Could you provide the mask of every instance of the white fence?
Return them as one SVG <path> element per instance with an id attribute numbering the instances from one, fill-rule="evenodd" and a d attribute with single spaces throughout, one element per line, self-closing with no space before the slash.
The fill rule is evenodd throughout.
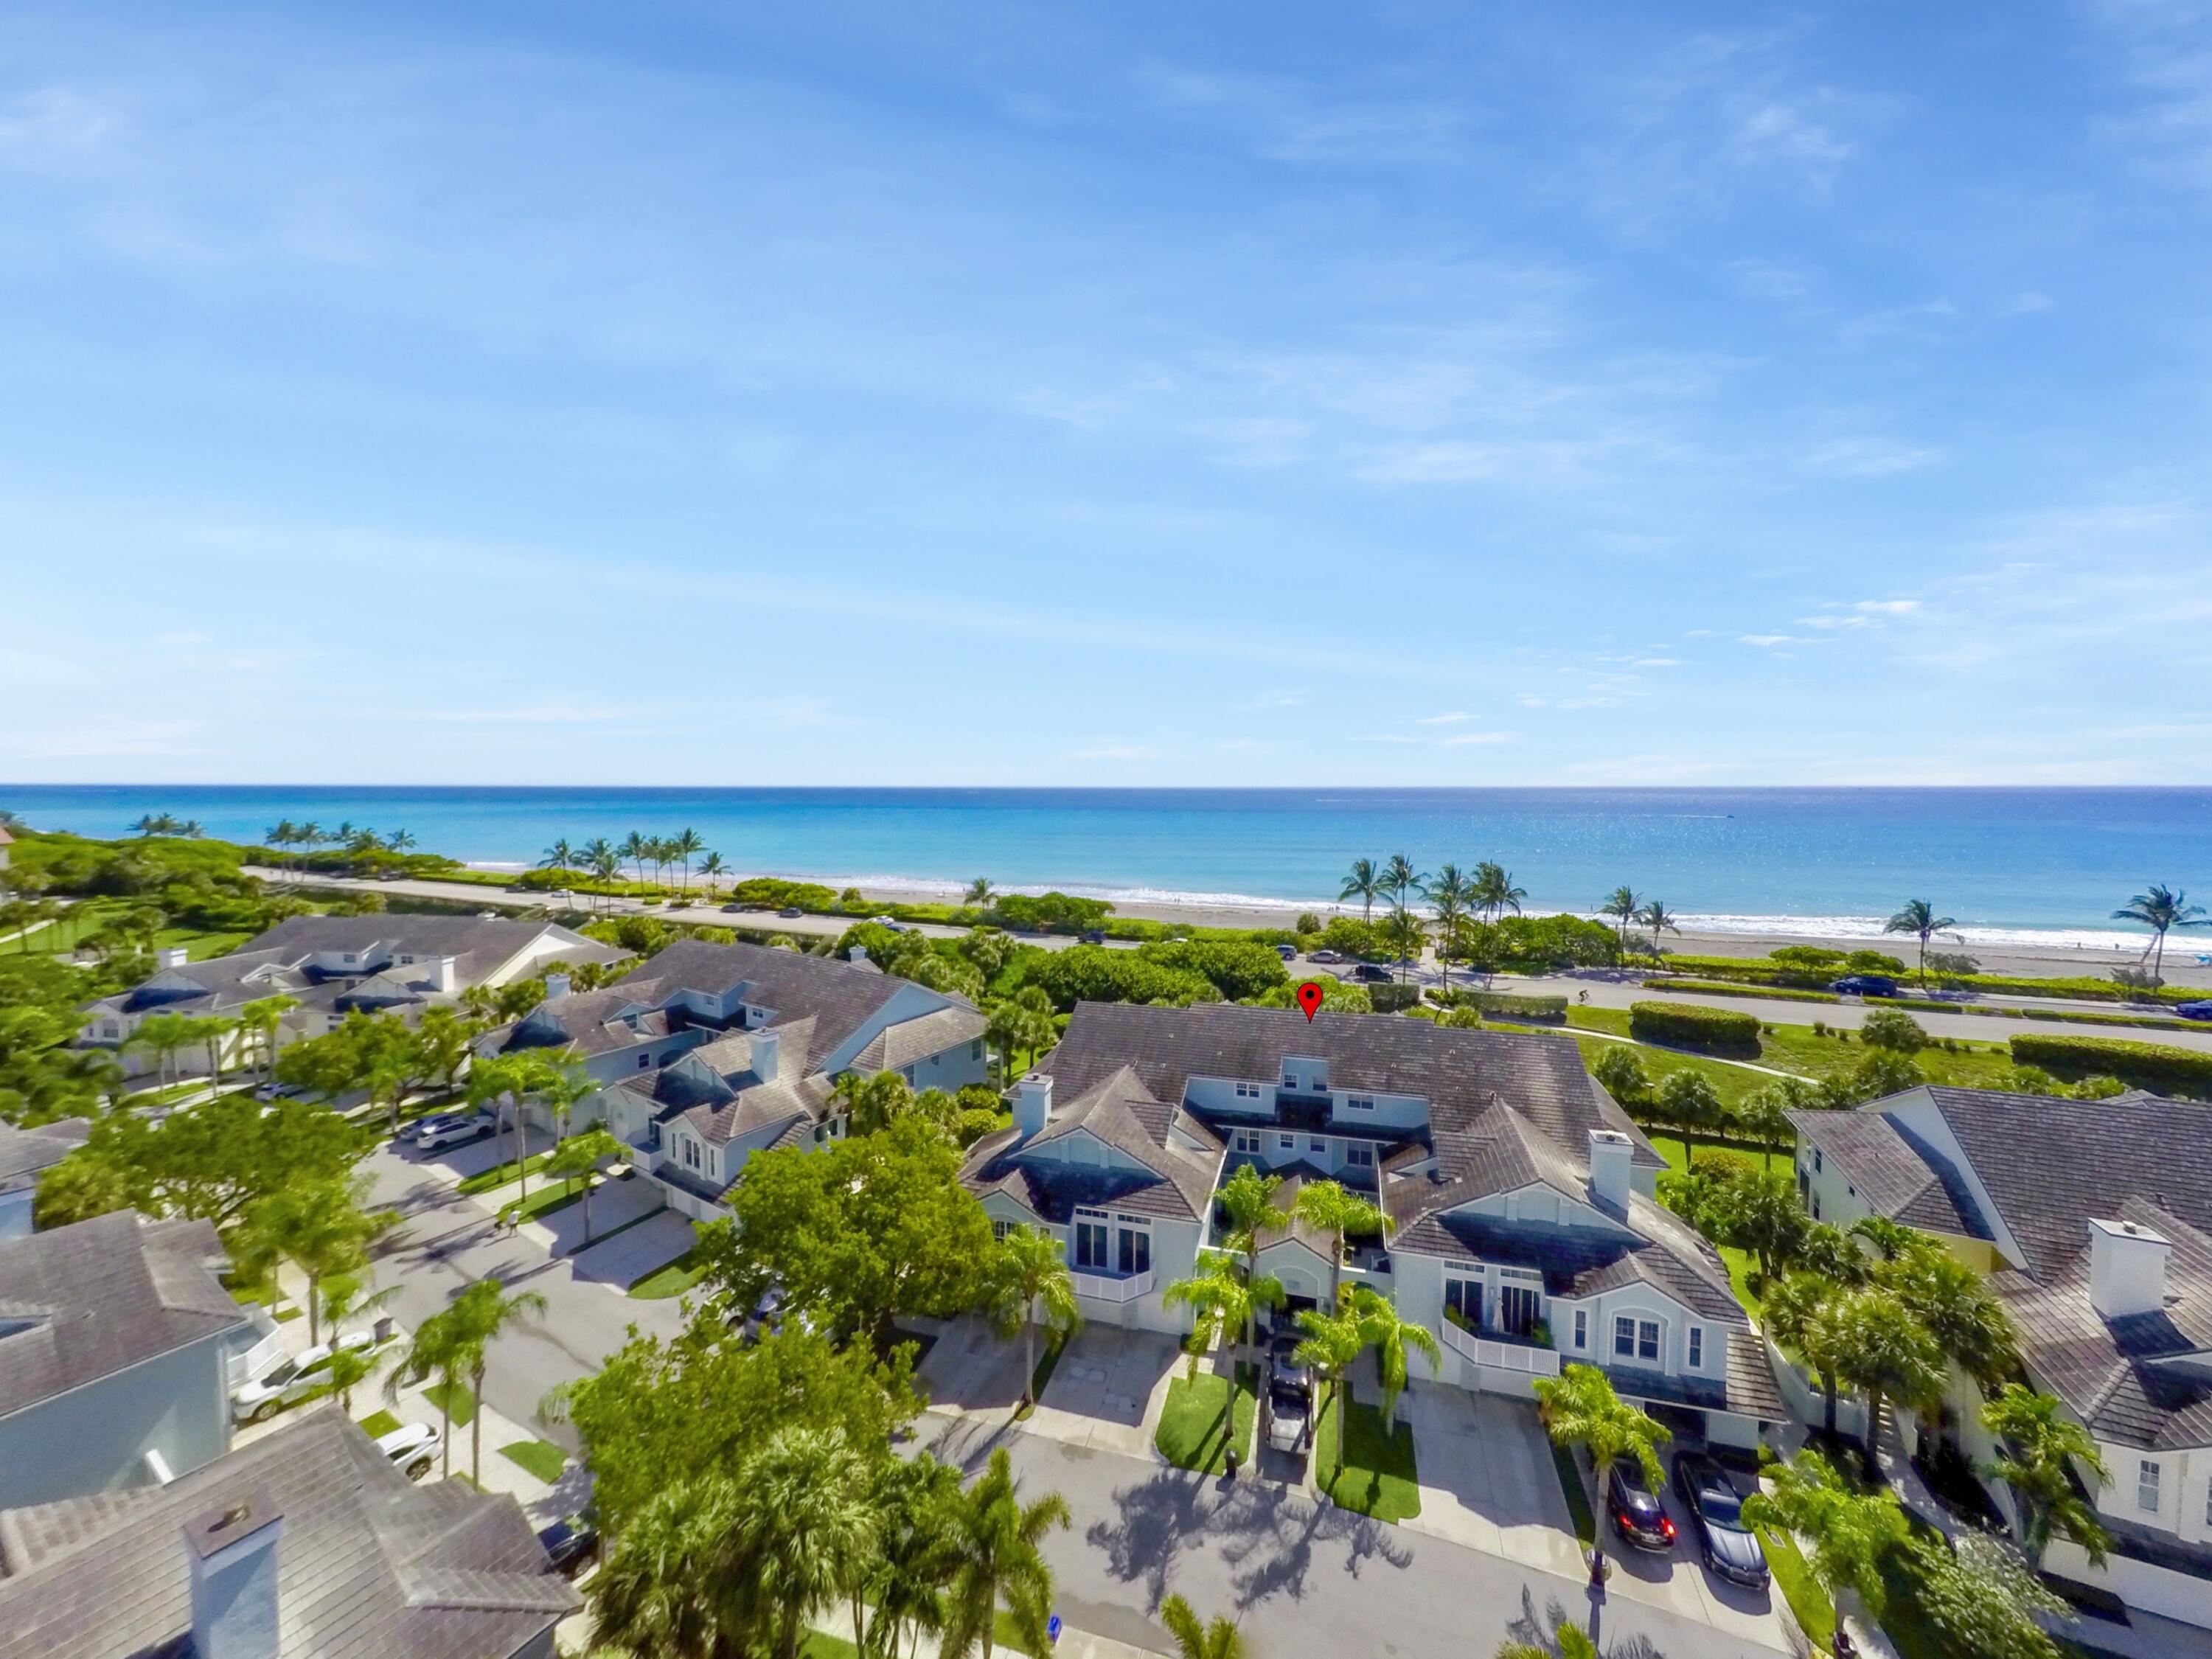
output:
<path id="1" fill-rule="evenodd" d="M 1809 1427 L 1821 1427 L 1826 1422 L 1825 1396 L 1817 1382 L 1778 1350 L 1770 1339 L 1764 1339 L 1784 1401 L 1798 1421 Z M 1839 1390 L 1836 1423 L 1839 1435 L 1863 1440 L 1865 1434 L 1865 1410 L 1863 1401 Z"/>
<path id="2" fill-rule="evenodd" d="M 259 1335 L 251 1346 L 231 1351 L 227 1360 L 227 1386 L 234 1391 L 270 1370 L 285 1353 L 286 1348 L 274 1320 L 265 1308 L 256 1305 L 250 1310 L 250 1318 Z"/>
<path id="3" fill-rule="evenodd" d="M 1140 1298 L 1153 1289 L 1155 1275 L 1150 1271 L 1124 1278 L 1089 1273 L 1079 1271 L 1071 1274 L 1079 1296 L 1104 1302 L 1125 1303 Z"/>
<path id="4" fill-rule="evenodd" d="M 1486 1339 L 1447 1320 L 1442 1325 L 1443 1345 L 1471 1363 L 1487 1368 L 1539 1376 L 1558 1376 L 1560 1372 L 1560 1358 L 1556 1350 Z"/>

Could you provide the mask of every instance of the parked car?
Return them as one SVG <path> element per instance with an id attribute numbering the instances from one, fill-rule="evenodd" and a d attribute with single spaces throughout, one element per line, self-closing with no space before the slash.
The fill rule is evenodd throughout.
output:
<path id="1" fill-rule="evenodd" d="M 1083 932 L 1079 937 L 1079 942 L 1083 944 L 1103 946 L 1106 942 L 1106 935 L 1103 929 L 1093 928 Z"/>
<path id="2" fill-rule="evenodd" d="M 282 1083 L 271 1082 L 262 1085 L 254 1091 L 254 1099 L 264 1103 L 272 1103 L 285 1099 L 303 1098 L 307 1091 L 298 1085 Z"/>
<path id="3" fill-rule="evenodd" d="M 741 902 L 733 901 L 723 904 L 720 908 L 724 913 L 739 913 L 751 908 Z"/>
<path id="4" fill-rule="evenodd" d="M 424 1129 L 416 1135 L 416 1144 L 424 1151 L 434 1151 L 447 1146 L 467 1144 L 492 1134 L 496 1129 L 496 1120 L 489 1114 L 479 1112 L 456 1115 L 449 1120 Z"/>
<path id="5" fill-rule="evenodd" d="M 1335 964 L 1343 963 L 1346 959 L 1342 953 L 1332 949 L 1324 948 L 1316 950 L 1310 953 L 1309 960 L 1316 963 Z"/>
<path id="6" fill-rule="evenodd" d="M 787 906 L 780 909 L 777 914 L 781 918 L 790 919 L 800 917 L 805 913 L 798 907 Z"/>
<path id="7" fill-rule="evenodd" d="M 1682 1452 L 1674 1460 L 1674 1485 L 1686 1510 L 1706 1567 L 1718 1577 L 1752 1589 L 1764 1588 L 1769 1581 L 1769 1569 L 1760 1542 L 1742 1523 L 1740 1496 L 1726 1472 L 1711 1458 L 1697 1452 Z"/>
<path id="8" fill-rule="evenodd" d="M 1310 1401 L 1306 1391 L 1279 1382 L 1270 1385 L 1267 1443 L 1275 1450 L 1288 1453 L 1301 1453 L 1310 1444 L 1313 1428 Z"/>
<path id="9" fill-rule="evenodd" d="M 1295 945 L 1285 943 L 1279 943 L 1274 947 L 1280 958 L 1286 962 L 1295 959 L 1297 954 L 1297 950 Z"/>
<path id="10" fill-rule="evenodd" d="M 372 1349 L 379 1345 L 373 1331 L 364 1329 L 346 1334 L 335 1343 L 319 1344 L 282 1361 L 262 1376 L 240 1386 L 232 1394 L 232 1413 L 235 1422 L 260 1422 L 267 1419 L 285 1406 L 299 1402 L 325 1381 L 328 1365 L 334 1352 Z"/>
<path id="11" fill-rule="evenodd" d="M 2199 1000 L 2178 1005 L 2175 1012 L 2184 1018 L 2199 1021 L 2212 1021 L 2212 1000 Z"/>
<path id="12" fill-rule="evenodd" d="M 1662 1553 L 1670 1550 L 1678 1536 L 1676 1528 L 1658 1495 L 1652 1491 L 1641 1463 L 1636 1458 L 1625 1456 L 1615 1461 L 1607 1480 L 1607 1507 L 1617 1534 L 1623 1540 L 1639 1549 Z"/>
<path id="13" fill-rule="evenodd" d="M 419 1480 L 425 1477 L 435 1465 L 443 1444 L 442 1432 L 435 1426 L 427 1423 L 409 1423 L 379 1437 L 375 1444 L 392 1465 L 402 1469 L 410 1480 Z"/>
<path id="14" fill-rule="evenodd" d="M 1353 977 L 1358 981 L 1367 983 L 1388 983 L 1392 979 L 1391 970 L 1385 965 L 1362 962 L 1355 966 Z"/>
<path id="15" fill-rule="evenodd" d="M 1891 976 L 1875 975 L 1856 975 L 1844 976 L 1832 983 L 1829 988 L 1836 994 L 1894 998 L 1899 994 L 1898 982 Z"/>
<path id="16" fill-rule="evenodd" d="M 595 1528 L 577 1516 L 550 1524 L 538 1533 L 538 1540 L 546 1552 L 555 1570 L 573 1578 L 598 1557 L 600 1540 Z"/>

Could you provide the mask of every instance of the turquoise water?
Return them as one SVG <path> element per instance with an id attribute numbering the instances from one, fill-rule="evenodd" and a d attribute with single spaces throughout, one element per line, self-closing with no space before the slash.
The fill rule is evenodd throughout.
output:
<path id="1" fill-rule="evenodd" d="M 283 817 L 411 830 L 422 848 L 495 868 L 534 864 L 551 841 L 697 830 L 733 869 L 932 890 L 985 875 L 1004 888 L 1054 886 L 1127 902 L 1190 900 L 1305 905 L 1333 899 L 1349 861 L 1404 853 L 1420 869 L 1493 858 L 1509 866 L 1534 908 L 1589 910 L 1624 882 L 1708 929 L 1869 933 L 1906 897 L 1926 896 L 1985 944 L 2020 933 L 2105 940 L 2123 931 L 2108 913 L 2152 880 L 2212 893 L 2212 789 L 1595 789 L 1405 790 L 611 789 L 0 785 L 0 804 L 37 826 L 114 836 L 147 811 L 201 820 L 211 834 L 251 842 Z"/>

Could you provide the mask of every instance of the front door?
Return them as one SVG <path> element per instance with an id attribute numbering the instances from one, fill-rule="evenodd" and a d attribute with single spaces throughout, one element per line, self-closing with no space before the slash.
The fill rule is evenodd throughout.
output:
<path id="1" fill-rule="evenodd" d="M 1098 1273 L 1109 1272 L 1108 1229 L 1103 1222 L 1078 1222 L 1075 1226 L 1076 1243 L 1076 1267 L 1080 1270 Z"/>

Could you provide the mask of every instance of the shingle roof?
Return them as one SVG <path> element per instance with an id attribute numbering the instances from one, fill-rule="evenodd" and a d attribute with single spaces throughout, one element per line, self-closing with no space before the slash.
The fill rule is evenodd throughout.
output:
<path id="1" fill-rule="evenodd" d="M 224 1257 L 211 1223 L 186 1220 L 143 1223 L 133 1212 L 119 1212 L 0 1243 L 0 1417 L 24 1410 L 61 1393 L 246 1323 L 244 1315 L 210 1267 Z"/>
<path id="2" fill-rule="evenodd" d="M 1971 1194 L 1955 1175 L 1879 1111 L 1800 1110 L 1785 1114 L 1804 1139 L 1843 1171 L 1855 1193 L 1876 1214 L 1922 1230 L 1985 1239 L 1992 1236 Z"/>
<path id="3" fill-rule="evenodd" d="M 1073 1205 L 1109 1202 L 1137 1212 L 1198 1220 L 1207 1213 L 1219 1159 L 1219 1143 L 1213 1134 L 1149 1091 L 1133 1067 L 1124 1066 L 1107 1073 L 1080 1096 L 1054 1106 L 1048 1126 L 1026 1142 L 1012 1128 L 987 1137 L 972 1147 L 962 1179 L 979 1197 L 992 1190 L 1007 1191 L 1045 1219 L 1061 1221 Z M 1034 1153 L 1079 1132 L 1086 1133 L 1142 1164 L 1143 1172 L 1072 1164 Z M 1200 1139 L 1207 1149 L 1197 1152 L 1176 1143 L 1171 1129 Z"/>
<path id="4" fill-rule="evenodd" d="M 720 997 L 743 985 L 744 1001 L 771 1011 L 773 1026 L 811 1016 L 815 1023 L 804 1061 L 808 1071 L 817 1068 L 881 1008 L 907 988 L 907 982 L 833 958 L 750 944 L 720 945 L 688 939 L 672 944 L 618 985 L 644 1000 L 664 1000 L 686 988 Z M 648 982 L 654 988 L 649 999 L 642 988 Z"/>
<path id="5" fill-rule="evenodd" d="M 854 1070 L 871 1073 L 883 1070 L 900 1070 L 930 1056 L 982 1037 L 987 1023 L 981 1012 L 965 1000 L 956 999 L 951 1006 L 890 1025 L 871 1040 L 851 1062 Z"/>
<path id="6" fill-rule="evenodd" d="M 88 1119 L 70 1118 L 23 1130 L 0 1121 L 0 1189 L 57 1164 L 86 1139 L 91 1127 Z"/>
<path id="7" fill-rule="evenodd" d="M 556 1574 L 514 1499 L 475 1493 L 456 1480 L 414 1486 L 334 1407 L 167 1485 L 0 1513 L 0 1659 L 46 1659 L 58 1655 L 179 1656 L 190 1652 L 190 1581 L 184 1528 L 210 1513 L 250 1499 L 283 1516 L 276 1550 L 281 1654 L 293 1659 L 494 1659 L 541 1638 L 580 1598 Z"/>

